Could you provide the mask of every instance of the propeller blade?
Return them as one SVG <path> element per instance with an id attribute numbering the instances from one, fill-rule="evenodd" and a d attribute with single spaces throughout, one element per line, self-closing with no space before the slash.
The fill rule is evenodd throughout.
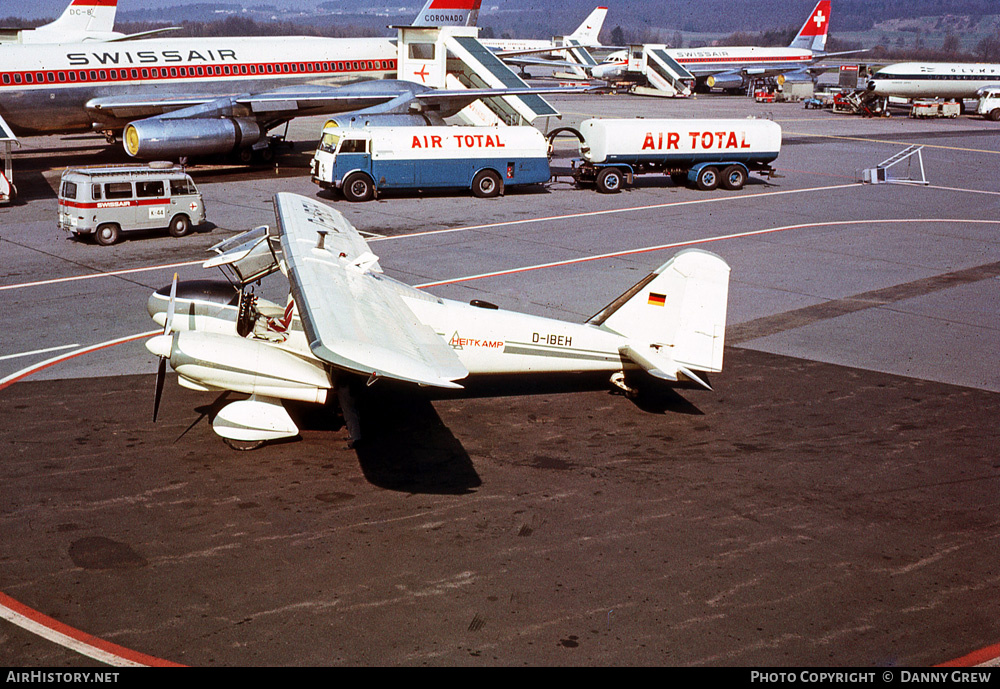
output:
<path id="1" fill-rule="evenodd" d="M 174 318 L 176 306 L 176 295 L 178 280 L 178 274 L 175 272 L 171 286 L 170 295 L 164 330 L 164 334 L 167 334 L 171 332 L 173 318 Z"/>
<path id="2" fill-rule="evenodd" d="M 164 383 L 167 359 L 160 356 L 155 384 L 154 408 L 152 419 L 154 423 L 156 422 Z"/>

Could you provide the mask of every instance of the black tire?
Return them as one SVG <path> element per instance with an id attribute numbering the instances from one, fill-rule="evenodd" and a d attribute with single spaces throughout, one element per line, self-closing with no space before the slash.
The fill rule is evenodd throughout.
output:
<path id="1" fill-rule="evenodd" d="M 987 116 L 991 121 L 1000 121 L 1000 108 L 995 108 L 989 112 Z"/>
<path id="2" fill-rule="evenodd" d="M 696 180 L 696 186 L 703 191 L 710 191 L 715 189 L 719 186 L 720 180 L 718 169 L 712 166 L 706 166 L 699 171 Z"/>
<path id="3" fill-rule="evenodd" d="M 253 160 L 254 155 L 252 149 L 248 147 L 242 148 L 234 152 L 235 159 L 242 164 L 250 164 Z"/>
<path id="4" fill-rule="evenodd" d="M 616 168 L 611 167 L 602 169 L 598 174 L 595 181 L 596 188 L 598 192 L 607 194 L 620 192 L 623 185 L 623 176 L 620 170 Z"/>
<path id="5" fill-rule="evenodd" d="M 350 174 L 343 182 L 341 188 L 344 196 L 347 200 L 354 202 L 361 202 L 370 200 L 374 194 L 374 184 L 370 177 L 363 173 L 358 172 Z"/>
<path id="6" fill-rule="evenodd" d="M 480 170 L 475 176 L 472 183 L 472 193 L 479 198 L 492 198 L 498 196 L 502 191 L 503 187 L 503 183 L 499 175 L 494 170 Z"/>
<path id="7" fill-rule="evenodd" d="M 258 449 L 264 445 L 266 441 L 262 440 L 250 441 L 237 440 L 223 437 L 223 442 L 232 449 L 238 451 L 252 451 Z"/>
<path id="8" fill-rule="evenodd" d="M 182 237 L 188 235 L 191 231 L 191 224 L 187 215 L 179 214 L 172 218 L 168 227 L 169 234 L 174 237 Z"/>
<path id="9" fill-rule="evenodd" d="M 93 236 L 96 243 L 102 246 L 109 246 L 114 244 L 120 239 L 120 228 L 117 224 L 109 223 L 99 225 Z"/>
<path id="10" fill-rule="evenodd" d="M 730 190 L 739 190 L 744 186 L 747 180 L 747 174 L 744 168 L 739 165 L 731 165 L 722 172 L 720 183 L 723 188 Z"/>

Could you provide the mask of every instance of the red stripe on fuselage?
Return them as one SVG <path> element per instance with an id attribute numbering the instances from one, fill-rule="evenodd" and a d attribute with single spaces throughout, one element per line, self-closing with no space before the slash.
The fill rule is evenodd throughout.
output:
<path id="1" fill-rule="evenodd" d="M 315 61 L 268 63 L 248 63 L 238 62 L 221 64 L 137 67 L 133 66 L 123 67 L 78 68 L 11 71 L 0 72 L 0 90 L 8 86 L 20 89 L 33 86 L 118 83 L 123 82 L 154 82 L 205 79 L 263 77 L 288 77 L 298 75 L 317 75 L 351 73 L 357 72 L 364 73 L 396 70 L 396 60 L 374 59 L 344 61 Z"/>

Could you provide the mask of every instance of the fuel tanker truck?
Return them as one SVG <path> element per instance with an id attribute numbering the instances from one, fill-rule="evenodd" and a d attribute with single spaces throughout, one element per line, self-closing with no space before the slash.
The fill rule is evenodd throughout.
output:
<path id="1" fill-rule="evenodd" d="M 577 184 L 594 184 L 598 192 L 614 193 L 633 183 L 635 175 L 657 173 L 667 174 L 675 184 L 689 184 L 703 190 L 743 188 L 751 171 L 771 177 L 776 171 L 769 165 L 779 154 L 781 143 L 781 127 L 773 121 L 758 119 L 587 119 L 581 123 L 578 130 L 570 127 L 556 129 L 549 134 L 550 147 L 555 137 L 564 132 L 575 135 L 580 141 L 581 160 L 573 162 L 573 175 Z"/>

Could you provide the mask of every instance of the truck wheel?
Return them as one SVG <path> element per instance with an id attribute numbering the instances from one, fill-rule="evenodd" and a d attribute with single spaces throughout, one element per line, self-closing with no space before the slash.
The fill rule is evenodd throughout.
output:
<path id="1" fill-rule="evenodd" d="M 347 200 L 354 202 L 360 202 L 369 200 L 373 197 L 374 189 L 373 181 L 365 173 L 353 173 L 346 178 L 342 184 L 342 193 Z"/>
<path id="2" fill-rule="evenodd" d="M 614 167 L 610 168 L 605 168 L 597 175 L 595 183 L 597 190 L 602 193 L 617 193 L 621 191 L 623 180 L 621 171 Z"/>
<path id="3" fill-rule="evenodd" d="M 109 246 L 114 244 L 118 241 L 120 234 L 120 227 L 116 224 L 108 223 L 99 225 L 94 235 L 95 242 L 102 246 Z"/>
<path id="4" fill-rule="evenodd" d="M 725 189 L 734 190 L 739 190 L 744 186 L 747 180 L 747 175 L 744 169 L 738 165 L 733 165 L 728 167 L 723 171 L 721 179 L 721 184 Z"/>
<path id="5" fill-rule="evenodd" d="M 492 170 L 482 170 L 476 174 L 473 180 L 472 187 L 472 191 L 475 196 L 481 198 L 490 198 L 498 196 L 502 189 L 502 181 L 497 173 Z"/>
<path id="6" fill-rule="evenodd" d="M 1000 108 L 995 108 L 989 112 L 987 116 L 990 120 L 995 121 L 1000 121 Z"/>
<path id="7" fill-rule="evenodd" d="M 703 191 L 710 191 L 716 189 L 719 185 L 720 180 L 718 170 L 712 166 L 706 166 L 699 171 L 696 180 L 697 188 Z"/>
<path id="8" fill-rule="evenodd" d="M 188 216 L 180 214 L 175 216 L 171 219 L 168 231 L 171 236 L 176 237 L 183 237 L 190 233 L 191 229 L 191 225 Z"/>

